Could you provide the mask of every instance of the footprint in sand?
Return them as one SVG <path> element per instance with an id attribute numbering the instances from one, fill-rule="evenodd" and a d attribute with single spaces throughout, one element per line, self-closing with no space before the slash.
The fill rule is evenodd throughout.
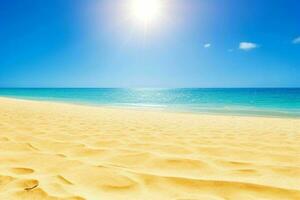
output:
<path id="1" fill-rule="evenodd" d="M 23 190 L 29 191 L 33 190 L 39 186 L 39 181 L 35 179 L 27 179 L 25 180 L 20 180 L 19 183 L 19 187 L 25 189 Z"/>
<path id="2" fill-rule="evenodd" d="M 30 174 L 34 172 L 34 170 L 30 168 L 12 168 L 9 170 L 16 174 L 21 175 L 25 175 Z"/>

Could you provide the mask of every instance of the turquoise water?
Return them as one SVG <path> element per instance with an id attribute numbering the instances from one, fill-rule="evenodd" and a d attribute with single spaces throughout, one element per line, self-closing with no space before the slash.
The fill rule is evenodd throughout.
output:
<path id="1" fill-rule="evenodd" d="M 216 113 L 224 114 L 247 115 L 277 116 L 300 117 L 300 88 L 278 89 L 108 89 L 56 89 L 0 89 L 0 96 L 35 100 L 56 101 L 91 105 L 112 106 L 135 107 L 146 107 L 187 112 Z"/>

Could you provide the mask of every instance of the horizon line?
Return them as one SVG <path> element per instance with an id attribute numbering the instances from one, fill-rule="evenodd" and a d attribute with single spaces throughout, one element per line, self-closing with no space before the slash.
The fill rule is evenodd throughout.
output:
<path id="1" fill-rule="evenodd" d="M 0 87 L 0 89 L 300 89 L 300 86 L 292 87 L 50 87 L 46 86 L 48 87 Z"/>

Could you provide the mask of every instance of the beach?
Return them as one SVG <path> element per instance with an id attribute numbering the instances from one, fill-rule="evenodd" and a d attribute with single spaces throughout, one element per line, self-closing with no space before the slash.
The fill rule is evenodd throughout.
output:
<path id="1" fill-rule="evenodd" d="M 116 200 L 296 200 L 300 199 L 300 118 L 229 116 L 159 111 L 154 109 L 134 109 L 77 105 L 62 103 L 21 100 L 0 97 L 0 199 L 33 199 Z"/>

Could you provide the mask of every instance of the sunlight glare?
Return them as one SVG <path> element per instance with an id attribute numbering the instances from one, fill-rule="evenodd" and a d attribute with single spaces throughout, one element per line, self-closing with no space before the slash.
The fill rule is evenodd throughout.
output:
<path id="1" fill-rule="evenodd" d="M 130 11 L 131 16 L 135 21 L 140 23 L 143 25 L 147 25 L 151 23 L 157 22 L 161 19 L 163 12 L 163 4 L 162 0 L 131 0 Z"/>

